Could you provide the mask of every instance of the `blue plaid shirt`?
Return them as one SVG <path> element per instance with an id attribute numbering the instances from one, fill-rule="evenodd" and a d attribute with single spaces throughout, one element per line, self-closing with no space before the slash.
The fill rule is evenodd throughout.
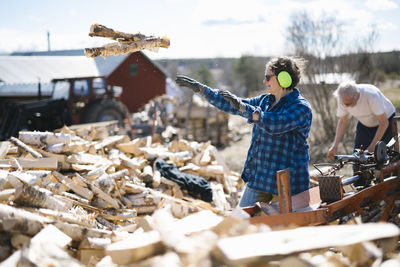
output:
<path id="1" fill-rule="evenodd" d="M 246 104 L 246 111 L 243 113 L 234 109 L 223 97 L 218 94 L 218 90 L 207 87 L 204 92 L 203 96 L 213 105 L 223 111 L 233 114 L 242 116 L 248 119 L 248 123 L 254 123 L 253 129 L 251 143 L 241 177 L 246 182 L 248 187 L 257 190 L 277 194 L 277 171 L 289 168 L 292 194 L 297 194 L 309 188 L 309 176 L 308 165 L 309 157 L 307 140 L 311 125 L 312 119 L 312 110 L 308 101 L 300 95 L 299 90 L 295 88 L 293 91 L 281 98 L 279 102 L 274 106 L 275 96 L 268 94 L 263 94 L 253 98 L 241 100 Z M 259 121 L 253 121 L 251 117 L 257 111 L 259 115 Z"/>

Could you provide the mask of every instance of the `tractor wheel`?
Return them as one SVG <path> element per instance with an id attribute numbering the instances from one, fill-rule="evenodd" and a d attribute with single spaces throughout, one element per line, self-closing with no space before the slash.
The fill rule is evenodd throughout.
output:
<path id="1" fill-rule="evenodd" d="M 123 125 L 123 121 L 127 113 L 127 109 L 124 104 L 114 99 L 103 99 L 93 103 L 88 106 L 83 115 L 82 119 L 82 123 L 99 122 L 105 121 L 118 120 L 120 126 Z"/>

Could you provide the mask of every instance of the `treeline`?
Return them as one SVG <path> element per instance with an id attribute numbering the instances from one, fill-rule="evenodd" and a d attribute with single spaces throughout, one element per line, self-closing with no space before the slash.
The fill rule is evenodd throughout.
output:
<path id="1" fill-rule="evenodd" d="M 172 78 L 179 74 L 184 74 L 198 79 L 202 82 L 212 86 L 217 86 L 227 87 L 232 91 L 238 93 L 242 96 L 246 96 L 250 95 L 254 92 L 264 89 L 262 82 L 265 65 L 270 58 L 247 55 L 244 55 L 239 58 L 218 58 L 186 59 L 170 59 L 156 60 L 156 62 L 164 68 Z M 326 58 L 326 62 L 337 62 L 336 65 L 343 65 L 342 71 L 351 73 L 358 72 L 357 82 L 378 84 L 389 80 L 400 80 L 400 51 L 392 51 L 390 52 L 366 53 L 350 54 L 337 57 Z M 348 64 L 342 62 L 352 62 Z"/>

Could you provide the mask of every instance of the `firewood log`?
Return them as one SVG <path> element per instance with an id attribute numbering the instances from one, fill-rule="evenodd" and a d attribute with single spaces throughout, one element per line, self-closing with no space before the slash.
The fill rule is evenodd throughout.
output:
<path id="1" fill-rule="evenodd" d="M 232 265 L 247 265 L 259 263 L 261 261 L 266 261 L 287 255 L 295 254 L 310 250 L 323 249 L 333 247 L 349 246 L 357 243 L 375 240 L 394 238 L 397 240 L 399 233 L 398 227 L 392 224 L 386 223 L 367 223 L 369 224 L 308 227 L 302 227 L 291 230 L 272 231 L 268 232 L 251 234 L 240 236 L 220 239 L 217 244 L 216 248 L 213 252 L 214 256 L 220 259 L 223 264 Z M 266 239 L 274 245 L 266 246 L 260 246 Z"/>
<path id="2" fill-rule="evenodd" d="M 39 153 L 37 152 L 29 146 L 24 143 L 20 140 L 14 137 L 10 137 L 10 142 L 11 142 L 15 145 L 19 147 L 21 150 L 29 153 L 36 158 L 42 158 L 43 156 Z"/>
<path id="3" fill-rule="evenodd" d="M 112 136 L 108 137 L 100 142 L 94 145 L 95 150 L 98 150 L 108 146 L 114 145 L 117 143 L 122 142 L 128 138 L 127 136 L 123 135 L 119 135 L 115 136 Z"/>
<path id="4" fill-rule="evenodd" d="M 14 203 L 22 206 L 35 207 L 39 207 L 53 209 L 66 212 L 68 211 L 60 202 L 53 197 L 43 192 L 42 192 L 27 184 L 23 184 L 22 186 L 17 187 L 13 199 Z"/>
<path id="5" fill-rule="evenodd" d="M 13 247 L 17 249 L 20 249 L 25 245 L 31 240 L 31 237 L 23 234 L 17 233 L 12 236 L 11 240 L 10 240 Z"/>
<path id="6" fill-rule="evenodd" d="M 142 40 L 146 38 L 146 36 L 140 33 L 134 34 L 126 33 L 117 31 L 100 24 L 93 24 L 90 29 L 89 36 L 93 37 L 95 36 L 100 37 L 104 37 L 109 38 L 113 40 L 123 39 L 125 41 L 137 41 Z"/>
<path id="7" fill-rule="evenodd" d="M 0 159 L 3 159 L 7 154 L 10 148 L 10 142 L 6 141 L 1 141 L 0 144 Z"/>
<path id="8" fill-rule="evenodd" d="M 43 158 L 29 159 L 15 159 L 17 158 L 0 160 L 0 165 L 5 164 L 12 168 L 31 169 L 57 170 L 56 169 L 58 168 L 57 162 L 58 162 L 57 158 L 45 158 L 41 157 Z"/>
<path id="9" fill-rule="evenodd" d="M 35 132 L 27 131 L 20 131 L 19 134 L 19 139 L 23 142 L 27 144 L 32 145 L 39 146 L 44 144 L 47 145 L 63 144 L 67 144 L 71 142 L 71 135 L 63 133 L 43 132 L 33 131 Z"/>
<path id="10" fill-rule="evenodd" d="M 45 223 L 51 223 L 54 221 L 42 216 L 23 210 L 19 209 L 6 205 L 0 203 L 0 219 L 2 222 L 2 230 L 17 233 L 21 233 L 29 235 L 34 235 L 40 231 Z"/>
<path id="11" fill-rule="evenodd" d="M 125 153 L 129 153 L 134 155 L 136 157 L 143 155 L 143 151 L 142 151 L 138 148 L 145 146 L 146 141 L 145 140 L 144 138 L 138 138 L 126 143 L 121 143 L 116 145 L 118 149 Z"/>
<path id="12" fill-rule="evenodd" d="M 161 37 L 149 37 L 145 39 L 132 42 L 124 44 L 120 43 L 112 43 L 101 47 L 87 48 L 84 49 L 84 54 L 88 57 L 94 58 L 98 56 L 102 56 L 104 58 L 108 56 L 115 56 L 121 54 L 126 54 L 135 52 L 146 49 L 151 50 L 155 50 L 159 47 L 168 48 L 170 44 L 169 38 L 165 36 Z"/>
<path id="13" fill-rule="evenodd" d="M 105 193 L 94 184 L 92 183 L 90 183 L 90 187 L 95 194 L 100 198 L 107 202 L 108 203 L 113 207 L 117 209 L 119 208 L 119 205 L 117 201 Z"/>
<path id="14" fill-rule="evenodd" d="M 113 243 L 106 247 L 106 255 L 110 255 L 114 263 L 121 265 L 127 265 L 149 257 L 161 254 L 165 251 L 165 247 L 161 240 L 159 233 L 156 231 L 148 231 L 150 232 L 135 233 L 130 237 L 118 242 Z"/>
<path id="15" fill-rule="evenodd" d="M 88 200 L 92 199 L 93 196 L 93 192 L 75 183 L 74 182 L 73 180 L 68 177 L 63 175 L 56 171 L 53 171 L 52 174 L 62 183 L 67 187 L 80 196 L 83 197 Z"/>
<path id="16" fill-rule="evenodd" d="M 9 189 L 7 189 L 0 191 L 0 201 L 9 201 L 10 197 L 14 195 L 15 191 L 15 189 L 13 188 Z"/>
<path id="17" fill-rule="evenodd" d="M 55 226 L 70 237 L 75 241 L 81 241 L 85 238 L 91 237 L 100 238 L 107 238 L 111 237 L 112 233 L 111 231 L 93 228 L 93 227 L 90 228 L 82 226 L 76 224 L 72 224 L 63 222 L 55 222 L 54 225 Z"/>

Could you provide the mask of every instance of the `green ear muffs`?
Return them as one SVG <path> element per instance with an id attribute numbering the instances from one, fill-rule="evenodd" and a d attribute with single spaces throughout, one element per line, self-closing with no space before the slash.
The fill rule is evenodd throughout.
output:
<path id="1" fill-rule="evenodd" d="M 283 88 L 287 88 L 291 86 L 292 84 L 292 79 L 290 75 L 287 71 L 282 71 L 278 74 L 277 78 L 279 85 Z"/>

